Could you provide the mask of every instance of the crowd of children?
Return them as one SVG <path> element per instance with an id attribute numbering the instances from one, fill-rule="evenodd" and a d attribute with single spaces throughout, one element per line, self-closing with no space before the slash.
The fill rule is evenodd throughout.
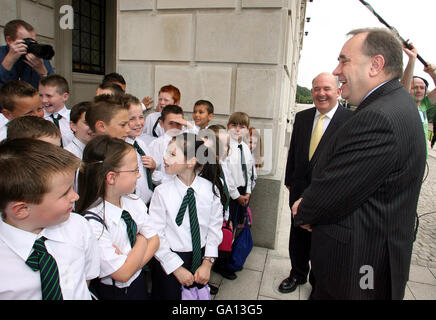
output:
<path id="1" fill-rule="evenodd" d="M 2 265 L 0 276 L 0 299 L 76 299 L 129 300 L 160 299 L 181 300 L 182 288 L 207 288 L 215 295 L 217 288 L 208 283 L 212 269 L 231 281 L 238 276 L 226 267 L 232 256 L 218 249 L 223 239 L 222 225 L 236 226 L 242 223 L 257 177 L 257 172 L 262 166 L 262 146 L 259 132 L 251 127 L 248 114 L 236 112 L 229 117 L 227 127 L 212 123 L 215 108 L 210 101 L 200 100 L 193 106 L 192 121 L 184 120 L 180 91 L 173 85 L 163 86 L 159 92 L 155 112 L 149 112 L 152 99 L 146 96 L 142 101 L 126 92 L 126 82 L 120 74 L 110 74 L 105 77 L 93 100 L 79 103 L 68 110 L 69 85 L 61 75 L 49 75 L 39 82 L 39 92 L 23 81 L 11 81 L 0 89 L 1 120 L 0 125 L 0 194 L 0 258 Z"/>

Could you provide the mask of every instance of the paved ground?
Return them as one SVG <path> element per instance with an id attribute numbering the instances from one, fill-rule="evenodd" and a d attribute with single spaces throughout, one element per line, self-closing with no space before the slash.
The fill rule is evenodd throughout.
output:
<path id="1" fill-rule="evenodd" d="M 288 246 L 290 219 L 290 211 L 287 206 L 282 209 L 279 219 L 278 244 L 275 250 L 257 247 L 253 249 L 244 266 L 243 270 L 237 273 L 238 279 L 231 281 L 223 278 L 216 273 L 212 273 L 211 283 L 219 286 L 220 289 L 214 300 L 307 300 L 312 287 L 308 283 L 298 288 L 295 292 L 288 294 L 281 294 L 277 289 L 281 281 L 289 275 L 290 265 L 288 250 Z M 436 213 L 420 217 L 420 225 L 412 256 L 412 263 L 405 295 L 405 300 L 436 300 Z M 429 172 L 422 197 L 429 197 L 433 198 L 436 193 L 436 150 L 430 150 L 429 165 Z M 418 210 L 419 215 L 435 210 L 436 202 L 433 201 L 435 207 L 419 205 Z"/>

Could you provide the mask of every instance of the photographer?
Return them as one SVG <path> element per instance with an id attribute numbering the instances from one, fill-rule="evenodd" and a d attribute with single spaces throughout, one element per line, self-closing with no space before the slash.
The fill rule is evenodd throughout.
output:
<path id="1" fill-rule="evenodd" d="M 36 41 L 36 34 L 34 28 L 28 23 L 22 20 L 14 20 L 7 23 L 4 29 L 4 34 L 7 45 L 3 46 L 0 46 L 0 88 L 9 81 L 14 80 L 21 80 L 27 82 L 37 89 L 39 81 L 42 77 L 55 73 L 49 61 L 43 59 L 32 53 L 28 53 L 28 45 L 26 45 L 24 39 L 30 38 Z"/>

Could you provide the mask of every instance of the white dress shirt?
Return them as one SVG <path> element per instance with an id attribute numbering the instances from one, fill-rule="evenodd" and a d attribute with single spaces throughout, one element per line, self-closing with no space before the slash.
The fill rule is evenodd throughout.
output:
<path id="1" fill-rule="evenodd" d="M 336 104 L 336 106 L 326 113 L 324 118 L 323 121 L 323 129 L 322 133 L 324 134 L 330 123 L 330 122 L 338 108 L 338 104 Z M 317 109 L 314 118 L 312 130 L 312 135 L 313 133 L 313 132 L 321 114 Z"/>
<path id="2" fill-rule="evenodd" d="M 230 138 L 230 150 L 229 155 L 226 159 L 225 162 L 232 177 L 231 181 L 228 185 L 231 198 L 235 200 L 239 198 L 240 194 L 237 189 L 239 187 L 243 187 L 246 183 L 243 171 L 242 172 L 241 154 L 240 150 L 237 145 L 241 144 L 242 146 L 247 168 L 247 188 L 246 192 L 251 194 L 252 188 L 251 182 L 252 172 L 251 168 L 254 164 L 254 161 L 248 145 L 244 142 L 239 143 L 235 139 Z"/>
<path id="3" fill-rule="evenodd" d="M 147 208 L 143 201 L 136 195 L 131 195 L 120 198 L 122 209 L 106 201 L 99 204 L 97 206 L 87 210 L 96 214 L 102 218 L 105 222 L 107 229 L 100 222 L 93 220 L 88 220 L 91 226 L 98 243 L 100 254 L 100 261 L 101 265 L 100 274 L 102 284 L 113 285 L 110 275 L 120 269 L 126 261 L 128 255 L 132 248 L 128 237 L 126 224 L 121 217 L 123 210 L 128 211 L 132 218 L 136 222 L 138 232 L 146 238 L 151 238 L 157 234 L 150 226 L 149 217 L 147 213 Z M 129 287 L 134 280 L 138 277 L 142 269 L 139 269 L 127 282 L 123 283 L 115 281 L 115 285 L 119 288 L 124 288 Z M 116 254 L 113 244 L 122 251 L 121 255 Z"/>
<path id="4" fill-rule="evenodd" d="M 169 175 L 165 172 L 164 161 L 163 159 L 166 153 L 169 142 L 174 138 L 166 133 L 163 135 L 156 139 L 149 145 L 149 149 L 153 158 L 156 163 L 156 168 L 152 176 L 152 179 L 155 184 L 158 185 L 166 181 L 171 179 L 175 175 Z"/>
<path id="5" fill-rule="evenodd" d="M 137 139 L 142 140 L 145 144 L 145 145 L 149 146 L 153 141 L 157 139 L 158 138 L 149 135 L 145 133 L 143 133 L 143 134 L 136 138 Z"/>
<path id="6" fill-rule="evenodd" d="M 0 123 L 0 142 L 6 139 L 7 137 L 7 123 L 9 122 L 5 122 L 2 126 Z"/>
<path id="7" fill-rule="evenodd" d="M 74 134 L 70 126 L 70 110 L 65 107 L 67 106 L 65 106 L 58 112 L 53 113 L 54 118 L 57 118 L 59 113 L 62 117 L 59 121 L 59 125 L 62 137 L 62 142 L 64 147 L 70 144 L 74 138 Z M 44 108 L 44 119 L 48 120 L 54 123 L 54 122 L 51 116 L 51 113 L 47 113 Z"/>
<path id="8" fill-rule="evenodd" d="M 187 192 L 188 188 L 193 188 L 196 201 L 196 206 L 200 232 L 201 248 L 205 247 L 205 256 L 212 257 L 218 257 L 218 247 L 222 241 L 222 236 L 223 210 L 219 196 L 213 195 L 211 182 L 203 178 L 197 176 L 190 187 L 187 186 L 176 176 L 169 181 L 162 184 L 156 188 L 151 201 L 149 213 L 152 228 L 158 232 L 160 241 L 160 246 L 155 255 L 165 271 L 169 275 L 184 264 L 182 260 L 174 251 L 179 252 L 192 252 L 192 241 L 190 227 L 189 211 L 187 207 L 183 221 L 180 227 L 176 224 L 176 218 L 183 200 Z"/>
<path id="9" fill-rule="evenodd" d="M 75 135 L 71 143 L 64 148 L 66 150 L 72 153 L 81 160 L 83 157 L 83 152 L 86 146 L 83 142 L 81 142 Z"/>
<path id="10" fill-rule="evenodd" d="M 143 165 L 141 155 L 137 152 L 135 147 L 135 150 L 137 155 L 139 170 L 141 177 L 137 180 L 135 193 L 147 204 L 149 203 L 153 193 L 153 191 L 149 189 L 147 178 L 146 169 Z M 148 147 L 144 144 L 142 140 L 138 139 L 133 140 L 127 137 L 126 142 L 133 146 L 135 140 L 139 146 L 144 152 L 147 156 L 151 156 L 151 153 Z"/>
<path id="11" fill-rule="evenodd" d="M 153 128 L 156 122 L 161 116 L 161 112 L 155 112 L 148 115 L 145 120 L 144 129 L 144 133 L 153 137 Z M 155 131 L 158 136 L 159 137 L 164 135 L 165 133 L 164 129 L 163 129 L 159 123 L 156 127 Z"/>
<path id="12" fill-rule="evenodd" d="M 224 175 L 229 192 L 229 196 L 230 194 L 230 189 L 229 185 L 230 185 L 234 186 L 235 184 L 233 181 L 233 179 L 230 170 L 227 165 L 226 161 L 221 161 L 220 159 L 220 162 Z M 229 217 L 229 209 L 228 207 L 224 214 L 224 219 L 227 221 Z"/>
<path id="13" fill-rule="evenodd" d="M 86 281 L 98 277 L 100 270 L 99 252 L 97 242 L 89 225 L 85 219 L 79 215 L 71 213 L 69 219 L 63 223 L 58 225 L 44 228 L 39 235 L 13 227 L 0 219 L 0 300 L 42 300 L 40 272 L 34 272 L 25 262 L 33 251 L 34 242 L 43 236 L 47 238 L 45 245 L 48 251 L 56 261 L 59 272 L 61 290 L 64 300 L 90 300 L 91 298 Z"/>

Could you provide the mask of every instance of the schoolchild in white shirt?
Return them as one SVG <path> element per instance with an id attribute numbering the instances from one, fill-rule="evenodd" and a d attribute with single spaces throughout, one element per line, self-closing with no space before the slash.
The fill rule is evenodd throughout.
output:
<path id="1" fill-rule="evenodd" d="M 75 155 L 80 159 L 82 159 L 84 149 L 87 143 L 92 139 L 93 135 L 92 131 L 86 122 L 85 117 L 87 112 L 91 106 L 91 102 L 80 102 L 74 106 L 71 110 L 70 117 L 70 125 L 71 129 L 74 133 L 74 137 L 71 143 L 64 148 L 69 151 Z"/>
<path id="2" fill-rule="evenodd" d="M 76 205 L 77 211 L 84 215 L 89 221 L 97 239 L 101 258 L 101 268 L 99 280 L 91 284 L 98 298 L 105 300 L 145 300 L 149 298 L 146 279 L 142 269 L 153 256 L 159 245 L 159 239 L 156 233 L 150 226 L 147 208 L 142 200 L 137 196 L 132 194 L 136 186 L 136 181 L 139 177 L 139 169 L 135 150 L 132 146 L 122 140 L 103 135 L 91 140 L 85 148 L 83 159 L 83 167 L 79 175 L 79 192 L 80 198 Z"/>
<path id="3" fill-rule="evenodd" d="M 156 167 L 156 163 L 152 157 L 148 145 L 138 138 L 141 134 L 144 127 L 144 118 L 141 105 L 139 99 L 127 93 L 123 98 L 124 105 L 128 107 L 129 111 L 129 126 L 130 130 L 126 142 L 132 145 L 136 150 L 139 168 L 141 177 L 137 180 L 135 194 L 139 196 L 147 206 L 150 202 L 154 187 L 152 179 L 152 175 Z"/>
<path id="4" fill-rule="evenodd" d="M 0 300 L 90 300 L 91 296 L 88 287 L 88 282 L 98 276 L 100 271 L 100 260 L 97 242 L 87 221 L 81 216 L 71 212 L 73 204 L 79 197 L 72 189 L 75 170 L 80 166 L 80 160 L 70 153 L 54 145 L 34 139 L 15 139 L 0 145 L 0 210 L 2 217 L 0 224 L 0 260 L 2 265 L 0 275 Z"/>
<path id="5" fill-rule="evenodd" d="M 165 131 L 161 124 L 160 120 L 162 111 L 166 106 L 171 105 L 179 105 L 181 100 L 181 94 L 178 88 L 172 85 L 166 85 L 160 89 L 158 97 L 158 104 L 156 108 L 156 112 L 152 113 L 148 115 L 145 121 L 144 133 L 152 137 L 157 138 L 164 135 Z"/>
<path id="6" fill-rule="evenodd" d="M 163 160 L 169 143 L 173 137 L 178 135 L 183 131 L 183 126 L 186 122 L 183 117 L 184 115 L 183 109 L 179 106 L 175 105 L 167 105 L 162 112 L 161 118 L 159 121 L 162 127 L 165 131 L 165 135 L 161 136 L 152 142 L 149 146 L 150 151 L 153 158 L 156 162 L 156 169 L 153 174 L 153 182 L 158 185 L 172 178 L 172 175 L 167 174 L 164 167 Z"/>
<path id="7" fill-rule="evenodd" d="M 161 241 L 152 266 L 152 298 L 158 300 L 181 300 L 181 286 L 188 288 L 193 286 L 202 287 L 209 281 L 211 268 L 215 259 L 218 255 L 218 247 L 222 240 L 223 204 L 226 200 L 223 186 L 219 177 L 219 165 L 216 164 L 214 152 L 204 146 L 204 142 L 194 134 L 184 133 L 172 139 L 168 147 L 164 162 L 167 173 L 175 175 L 172 179 L 162 184 L 155 189 L 150 206 L 150 218 L 152 226 L 158 233 Z M 197 175 L 198 170 L 202 171 Z"/>
<path id="8" fill-rule="evenodd" d="M 41 79 L 39 83 L 39 96 L 44 109 L 44 118 L 54 123 L 58 127 L 61 132 L 62 137 L 61 142 L 61 147 L 64 147 L 70 144 L 74 137 L 74 135 L 70 127 L 70 110 L 67 109 L 65 105 L 69 97 L 69 86 L 67 81 L 64 77 L 54 74 Z"/>
<path id="9" fill-rule="evenodd" d="M 214 115 L 214 107 L 212 103 L 210 101 L 206 100 L 198 100 L 194 105 L 192 117 L 194 121 L 195 125 L 193 132 L 193 133 L 198 134 L 200 130 L 207 129 L 209 126 L 210 121 L 213 119 Z"/>

